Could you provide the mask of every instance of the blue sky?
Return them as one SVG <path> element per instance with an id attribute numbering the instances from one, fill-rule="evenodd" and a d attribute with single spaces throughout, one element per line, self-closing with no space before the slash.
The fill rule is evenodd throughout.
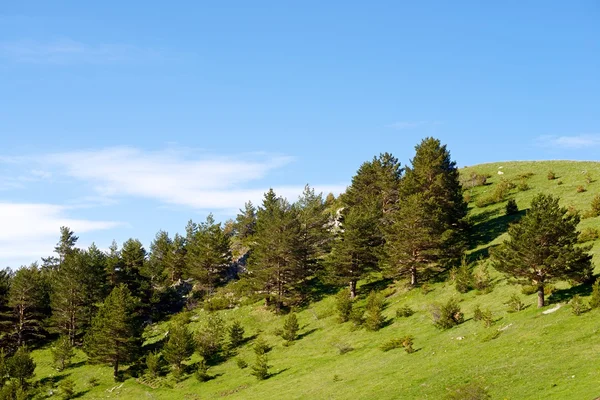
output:
<path id="1" fill-rule="evenodd" d="M 19 267 L 51 253 L 61 225 L 69 225 L 79 236 L 82 247 L 94 241 L 101 249 L 135 236 L 148 246 L 158 229 L 181 233 L 188 219 L 202 220 L 211 210 L 220 221 L 233 216 L 246 200 L 258 201 L 269 186 L 293 200 L 306 182 L 325 192 L 341 192 L 361 163 L 386 150 L 407 163 L 421 137 L 440 137 L 460 166 L 502 160 L 563 159 L 597 160 L 600 149 L 600 7 L 598 1 L 416 2 L 291 1 L 145 2 L 104 1 L 98 2 L 3 2 L 0 6 L 0 244 L 0 266 Z"/>

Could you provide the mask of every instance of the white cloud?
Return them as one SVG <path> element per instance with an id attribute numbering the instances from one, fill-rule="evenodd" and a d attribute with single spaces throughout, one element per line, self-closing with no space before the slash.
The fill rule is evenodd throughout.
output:
<path id="1" fill-rule="evenodd" d="M 67 226 L 77 233 L 83 233 L 114 228 L 122 224 L 115 221 L 100 221 L 72 218 L 67 215 L 69 207 L 49 204 L 33 203 L 11 203 L 5 202 L 0 204 L 0 218 L 3 228 L 0 232 L 0 261 L 7 262 L 14 260 L 32 260 L 52 254 L 54 246 L 57 241 L 60 226 Z"/>
<path id="2" fill-rule="evenodd" d="M 398 121 L 387 125 L 388 128 L 399 130 L 406 130 L 419 128 L 432 126 L 436 126 L 442 123 L 438 121 Z"/>
<path id="3" fill-rule="evenodd" d="M 0 57 L 23 63 L 46 64 L 71 64 L 75 63 L 94 64 L 101 64 L 136 60 L 152 58 L 158 55 L 157 51 L 124 44 L 109 44 L 103 43 L 94 45 L 84 43 L 67 38 L 61 38 L 48 41 L 20 40 L 0 42 Z"/>
<path id="4" fill-rule="evenodd" d="M 58 172 L 90 184 L 98 195 L 108 199 L 123 196 L 133 196 L 157 200 L 166 204 L 187 206 L 196 209 L 219 210 L 238 209 L 247 199 L 257 203 L 268 188 L 262 185 L 256 189 L 256 181 L 262 180 L 270 172 L 284 166 L 292 161 L 292 157 L 262 154 L 256 154 L 233 157 L 217 157 L 188 150 L 168 150 L 152 152 L 145 152 L 135 148 L 120 147 L 91 151 L 79 151 L 49 155 L 41 158 L 46 167 L 58 168 Z M 283 186 L 276 188 L 277 193 L 293 200 L 302 192 L 303 186 Z M 345 190 L 345 185 L 315 185 L 315 190 L 338 193 Z"/>
<path id="5" fill-rule="evenodd" d="M 575 149 L 579 149 L 600 146 L 600 134 L 579 134 L 581 135 L 563 136 L 542 136 L 537 139 L 538 144 L 547 147 L 551 147 Z"/>

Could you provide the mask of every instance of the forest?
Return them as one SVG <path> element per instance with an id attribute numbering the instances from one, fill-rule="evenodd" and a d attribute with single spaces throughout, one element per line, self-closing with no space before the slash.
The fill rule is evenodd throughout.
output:
<path id="1" fill-rule="evenodd" d="M 492 175 L 475 172 L 461 173 L 445 144 L 430 136 L 416 145 L 413 158 L 404 166 L 389 152 L 362 163 L 342 195 L 316 193 L 309 185 L 293 203 L 269 189 L 259 205 L 247 202 L 234 219 L 218 223 L 211 214 L 202 222 L 189 221 L 182 235 L 159 231 L 147 249 L 137 238 L 113 244 L 106 253 L 93 244 L 87 249 L 78 248 L 77 232 L 61 226 L 54 254 L 21 268 L 6 268 L 0 272 L 0 399 L 45 398 L 48 384 L 35 379 L 36 361 L 31 351 L 50 348 L 53 368 L 60 372 L 70 368 L 76 352 L 83 352 L 86 364 L 109 366 L 116 383 L 141 377 L 160 378 L 168 375 L 176 382 L 194 378 L 202 384 L 216 378 L 210 371 L 227 360 L 233 360 L 258 382 L 273 377 L 269 358 L 272 345 L 259 335 L 248 336 L 248 328 L 239 320 L 224 320 L 218 312 L 250 304 L 283 319 L 277 334 L 288 347 L 302 338 L 299 312 L 324 299 L 331 299 L 331 309 L 337 322 L 375 333 L 391 324 L 385 313 L 391 288 L 403 288 L 408 292 L 424 292 L 442 282 L 450 282 L 458 295 L 474 291 L 483 295 L 493 292 L 497 275 L 535 295 L 537 308 L 545 308 L 555 282 L 568 282 L 571 287 L 588 288 L 589 303 L 576 293 L 569 299 L 575 315 L 600 307 L 600 282 L 595 280 L 591 241 L 598 239 L 598 228 L 579 229 L 580 221 L 600 216 L 600 195 L 595 195 L 584 211 L 567 207 L 551 192 L 533 193 L 528 204 L 517 205 L 511 194 L 531 191 L 528 182 L 532 174 L 524 173 L 512 180 L 502 178 L 489 190 L 476 196 L 473 191 L 489 187 Z M 442 332 L 467 322 L 458 296 L 426 306 L 428 315 L 436 329 Z M 489 238 L 482 238 L 482 213 L 474 214 L 468 210 L 493 206 L 502 208 L 504 230 Z M 448 398 L 490 399 L 486 385 L 470 384 L 454 387 Z M 384 351 L 401 348 L 409 355 L 418 351 L 415 336 L 406 334 L 383 343 Z M 51 387 L 65 399 L 78 396 L 74 381 L 65 378 Z M 472 318 L 490 328 L 498 318 L 490 309 L 477 307 Z M 160 339 L 148 340 L 147 332 L 162 322 L 169 327 Z M 207 316 L 200 329 L 189 328 L 195 310 L 203 310 Z M 236 355 L 241 346 L 250 346 L 255 354 L 250 364 Z M 396 318 L 410 318 L 418 310 L 405 304 L 396 310 Z M 526 309 L 520 297 L 514 294 L 508 303 L 514 313 Z M 480 246 L 503 234 L 506 239 L 488 246 Z M 548 170 L 547 183 L 560 179 Z M 590 186 L 595 177 L 584 176 Z"/>

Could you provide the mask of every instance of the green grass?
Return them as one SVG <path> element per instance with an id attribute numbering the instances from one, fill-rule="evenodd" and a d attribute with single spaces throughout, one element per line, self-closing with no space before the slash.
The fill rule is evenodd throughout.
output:
<path id="1" fill-rule="evenodd" d="M 179 383 L 168 377 L 152 382 L 148 386 L 130 378 L 121 383 L 113 383 L 111 367 L 84 364 L 85 356 L 78 351 L 74 366 L 59 374 L 52 368 L 49 348 L 35 351 L 36 379 L 56 380 L 66 376 L 74 380 L 82 398 L 159 399 L 405 399 L 442 399 L 451 388 L 469 382 L 482 382 L 494 399 L 592 399 L 600 395 L 600 371 L 597 367 L 597 356 L 600 352 L 600 310 L 591 311 L 577 317 L 571 314 L 570 306 L 565 304 L 555 312 L 545 315 L 535 307 L 536 295 L 522 296 L 519 286 L 510 285 L 503 276 L 492 270 L 494 289 L 491 293 L 478 295 L 473 291 L 461 296 L 449 282 L 431 283 L 432 292 L 425 294 L 420 290 L 407 290 L 403 281 L 395 284 L 384 313 L 390 324 L 376 333 L 354 328 L 352 322 L 338 324 L 334 309 L 334 297 L 327 297 L 298 312 L 301 339 L 289 347 L 275 332 L 282 327 L 284 318 L 264 309 L 260 303 L 220 312 L 226 321 L 240 320 L 249 336 L 260 335 L 274 347 L 268 354 L 273 376 L 264 381 L 257 381 L 250 373 L 250 368 L 238 369 L 236 357 L 254 364 L 252 341 L 240 349 L 237 356 L 208 370 L 215 379 L 200 383 L 192 375 Z M 503 177 L 510 180 L 529 172 L 535 174 L 526 180 L 531 189 L 524 191 L 512 190 L 509 197 L 515 198 L 520 209 L 526 209 L 532 196 L 541 191 L 561 196 L 563 205 L 586 211 L 594 194 L 600 192 L 600 163 L 551 161 L 547 162 L 511 162 L 487 164 L 461 169 L 462 173 L 478 172 L 492 175 L 489 186 L 473 188 L 470 212 L 478 232 L 479 244 L 470 251 L 475 254 L 484 254 L 487 247 L 500 242 L 511 219 L 504 217 L 504 202 L 481 208 L 474 206 L 476 199 L 492 190 L 499 180 L 498 167 L 502 165 Z M 430 303 L 446 300 L 453 296 L 459 298 L 466 322 L 447 331 L 440 331 L 433 326 L 428 310 Z M 415 353 L 409 355 L 401 348 L 385 352 L 379 348 L 384 342 L 407 335 L 415 336 Z M 472 320 L 475 304 L 493 311 L 496 322 L 491 328 L 485 328 L 482 322 Z M 509 313 L 505 304 L 512 293 L 518 293 L 529 307 L 519 313 Z M 148 328 L 148 342 L 159 340 L 167 328 L 167 322 Z M 417 312 L 408 318 L 395 318 L 396 310 L 406 304 Z M 588 218 L 581 221 L 581 227 L 600 227 L 600 218 Z M 191 328 L 197 329 L 206 313 L 196 309 Z M 598 266 L 600 240 L 593 246 L 594 260 Z M 99 386 L 89 388 L 88 381 L 91 376 L 99 378 Z M 586 185 L 584 171 L 590 171 L 595 181 Z M 559 177 L 551 182 L 545 175 L 552 169 Z M 340 355 L 339 345 L 353 347 L 352 351 Z M 57 394 L 50 396 L 47 388 L 37 397 L 58 398 Z M 568 284 L 563 282 L 556 285 L 565 295 Z M 577 193 L 577 185 L 585 185 L 588 191 Z M 364 304 L 364 281 L 359 304 Z M 498 337 L 490 338 L 503 327 Z"/>

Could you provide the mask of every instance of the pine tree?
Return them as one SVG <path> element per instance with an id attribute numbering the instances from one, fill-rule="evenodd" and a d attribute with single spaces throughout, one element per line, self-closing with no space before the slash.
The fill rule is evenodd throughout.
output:
<path id="1" fill-rule="evenodd" d="M 256 209 L 250 201 L 245 203 L 244 210 L 240 209 L 235 221 L 235 231 L 236 235 L 242 242 L 247 244 L 247 240 L 253 236 L 255 232 L 256 226 Z"/>
<path id="2" fill-rule="evenodd" d="M 9 305 L 14 311 L 15 319 L 14 330 L 16 338 L 16 345 L 20 347 L 37 339 L 42 338 L 45 334 L 42 321 L 46 314 L 49 303 L 49 299 L 47 287 L 42 273 L 35 263 L 28 267 L 23 267 L 16 271 L 10 287 L 9 298 Z"/>
<path id="3" fill-rule="evenodd" d="M 404 198 L 399 208 L 391 213 L 390 219 L 391 223 L 385 228 L 386 240 L 384 248 L 386 256 L 385 261 L 385 270 L 388 275 L 397 278 L 408 274 L 412 286 L 416 286 L 420 275 L 434 263 L 439 258 L 443 244 L 443 237 L 439 234 L 434 217 L 427 209 L 423 193 L 415 193 Z"/>
<path id="4" fill-rule="evenodd" d="M 28 380 L 33 377 L 36 365 L 34 361 L 26 347 L 20 346 L 16 352 L 8 361 L 8 367 L 9 375 L 12 379 L 16 379 L 21 387 L 23 388 L 27 387 Z"/>
<path id="5" fill-rule="evenodd" d="M 156 235 L 154 240 L 150 246 L 150 253 L 148 261 L 145 266 L 145 275 L 149 277 L 152 283 L 157 284 L 162 284 L 167 278 L 167 272 L 173 252 L 173 242 L 167 232 L 160 230 Z"/>
<path id="6" fill-rule="evenodd" d="M 325 203 L 321 194 L 315 194 L 314 190 L 306 184 L 303 194 L 294 205 L 297 211 L 296 214 L 299 224 L 299 236 L 297 252 L 298 262 L 298 279 L 304 280 L 313 275 L 321 269 L 325 256 L 330 250 L 331 235 L 329 231 L 329 216 L 326 211 Z"/>
<path id="7" fill-rule="evenodd" d="M 347 322 L 350 318 L 352 314 L 353 306 L 353 302 L 350 297 L 350 293 L 347 288 L 340 291 L 336 296 L 336 308 L 338 312 L 338 317 L 340 322 Z"/>
<path id="8" fill-rule="evenodd" d="M 194 352 L 195 348 L 195 343 L 192 333 L 188 330 L 187 326 L 179 322 L 171 325 L 168 334 L 168 340 L 163 349 L 163 353 L 165 360 L 171 364 L 179 375 L 182 371 L 182 363 L 188 360 Z"/>
<path id="9" fill-rule="evenodd" d="M 200 285 L 208 294 L 212 294 L 215 288 L 224 281 L 226 272 L 231 262 L 231 254 L 229 237 L 223 231 L 220 223 L 215 223 L 214 217 L 210 213 L 205 222 L 197 225 L 195 230 L 188 240 L 187 247 L 186 263 L 188 269 L 187 273 L 192 277 L 197 280 Z"/>
<path id="10" fill-rule="evenodd" d="M 60 229 L 60 239 L 54 250 L 59 256 L 59 263 L 62 263 L 64 261 L 68 254 L 75 250 L 75 246 L 78 240 L 78 238 L 71 229 L 63 225 Z"/>
<path id="11" fill-rule="evenodd" d="M 124 243 L 120 252 L 120 268 L 117 275 L 119 283 L 125 284 L 131 292 L 131 295 L 139 299 L 137 314 L 141 318 L 146 317 L 151 313 L 153 289 L 150 278 L 145 274 L 146 270 L 147 257 L 147 253 L 141 242 L 136 239 L 129 239 Z"/>
<path id="12" fill-rule="evenodd" d="M 229 337 L 229 345 L 231 349 L 237 348 L 243 343 L 244 339 L 244 334 L 245 332 L 243 327 L 240 322 L 236 320 L 232 322 L 228 329 Z"/>
<path id="13" fill-rule="evenodd" d="M 385 322 L 385 318 L 382 313 L 385 305 L 384 300 L 382 295 L 376 292 L 372 291 L 369 295 L 367 299 L 366 312 L 365 323 L 365 327 L 369 330 L 376 331 L 383 327 Z"/>
<path id="14" fill-rule="evenodd" d="M 212 363 L 218 359 L 223 348 L 223 344 L 225 331 L 224 324 L 219 314 L 213 313 L 208 315 L 207 319 L 202 327 L 198 332 L 196 336 L 196 341 L 198 353 L 202 356 L 207 363 Z"/>
<path id="15" fill-rule="evenodd" d="M 430 229 L 443 240 L 437 246 L 437 255 L 431 260 L 442 266 L 450 262 L 457 262 L 464 251 L 465 226 L 464 219 L 467 213 L 467 204 L 464 200 L 457 167 L 455 162 L 451 160 L 450 154 L 445 145 L 441 145 L 440 140 L 428 137 L 424 139 L 415 147 L 416 153 L 409 167 L 405 167 L 405 173 L 400 185 L 400 196 L 399 207 L 403 207 L 403 202 L 412 195 L 421 194 L 420 200 L 425 214 L 429 215 Z"/>
<path id="16" fill-rule="evenodd" d="M 265 195 L 262 206 L 257 213 L 256 231 L 253 237 L 253 243 L 250 257 L 248 261 L 248 274 L 258 292 L 264 293 L 267 304 L 274 303 L 278 311 L 284 303 L 292 302 L 297 291 L 297 285 L 302 281 L 302 275 L 299 271 L 298 264 L 298 252 L 299 226 L 295 211 L 286 200 L 278 197 L 271 188 Z"/>
<path id="17" fill-rule="evenodd" d="M 298 335 L 298 330 L 300 329 L 296 314 L 292 313 L 285 319 L 282 334 L 282 338 L 286 340 L 288 344 L 296 340 Z"/>
<path id="18" fill-rule="evenodd" d="M 140 330 L 136 320 L 135 312 L 137 300 L 126 285 L 122 284 L 113 289 L 98 311 L 92 322 L 92 326 L 87 333 L 84 340 L 84 350 L 93 362 L 112 364 L 115 378 L 117 380 L 120 364 L 130 362 L 134 360 L 140 345 Z"/>
<path id="19" fill-rule="evenodd" d="M 339 284 L 348 284 L 351 298 L 355 298 L 357 281 L 376 268 L 378 264 L 377 246 L 379 245 L 378 230 L 378 220 L 377 215 L 367 210 L 362 210 L 363 207 L 355 207 L 342 210 L 341 230 L 334 240 L 332 250 L 328 257 L 327 264 L 327 274 L 330 280 Z"/>
<path id="20" fill-rule="evenodd" d="M 71 360 L 74 355 L 73 347 L 70 338 L 67 336 L 61 336 L 55 344 L 55 345 L 51 350 L 53 361 L 58 371 L 63 371 L 66 367 L 70 365 Z"/>
<path id="21" fill-rule="evenodd" d="M 84 288 L 84 322 L 83 327 L 85 329 L 91 325 L 91 320 L 96 313 L 99 305 L 108 294 L 110 289 L 106 272 L 108 260 L 106 254 L 99 249 L 93 242 L 88 249 L 83 254 L 85 270 L 82 282 Z"/>
<path id="22" fill-rule="evenodd" d="M 12 278 L 13 278 L 13 271 L 8 267 L 0 271 L 0 348 L 8 348 L 11 343 L 13 338 L 12 336 L 13 332 L 14 318 L 13 310 L 9 306 L 9 296 Z"/>
<path id="23" fill-rule="evenodd" d="M 544 288 L 547 283 L 557 279 L 564 279 L 587 280 L 592 274 L 591 256 L 587 253 L 591 247 L 576 246 L 578 236 L 577 227 L 580 217 L 576 214 L 568 213 L 567 209 L 559 206 L 559 199 L 550 195 L 538 194 L 532 199 L 531 206 L 526 215 L 517 223 L 509 227 L 508 232 L 509 238 L 492 253 L 493 258 L 496 269 L 512 277 L 524 280 L 538 287 L 538 307 L 545 306 Z"/>

